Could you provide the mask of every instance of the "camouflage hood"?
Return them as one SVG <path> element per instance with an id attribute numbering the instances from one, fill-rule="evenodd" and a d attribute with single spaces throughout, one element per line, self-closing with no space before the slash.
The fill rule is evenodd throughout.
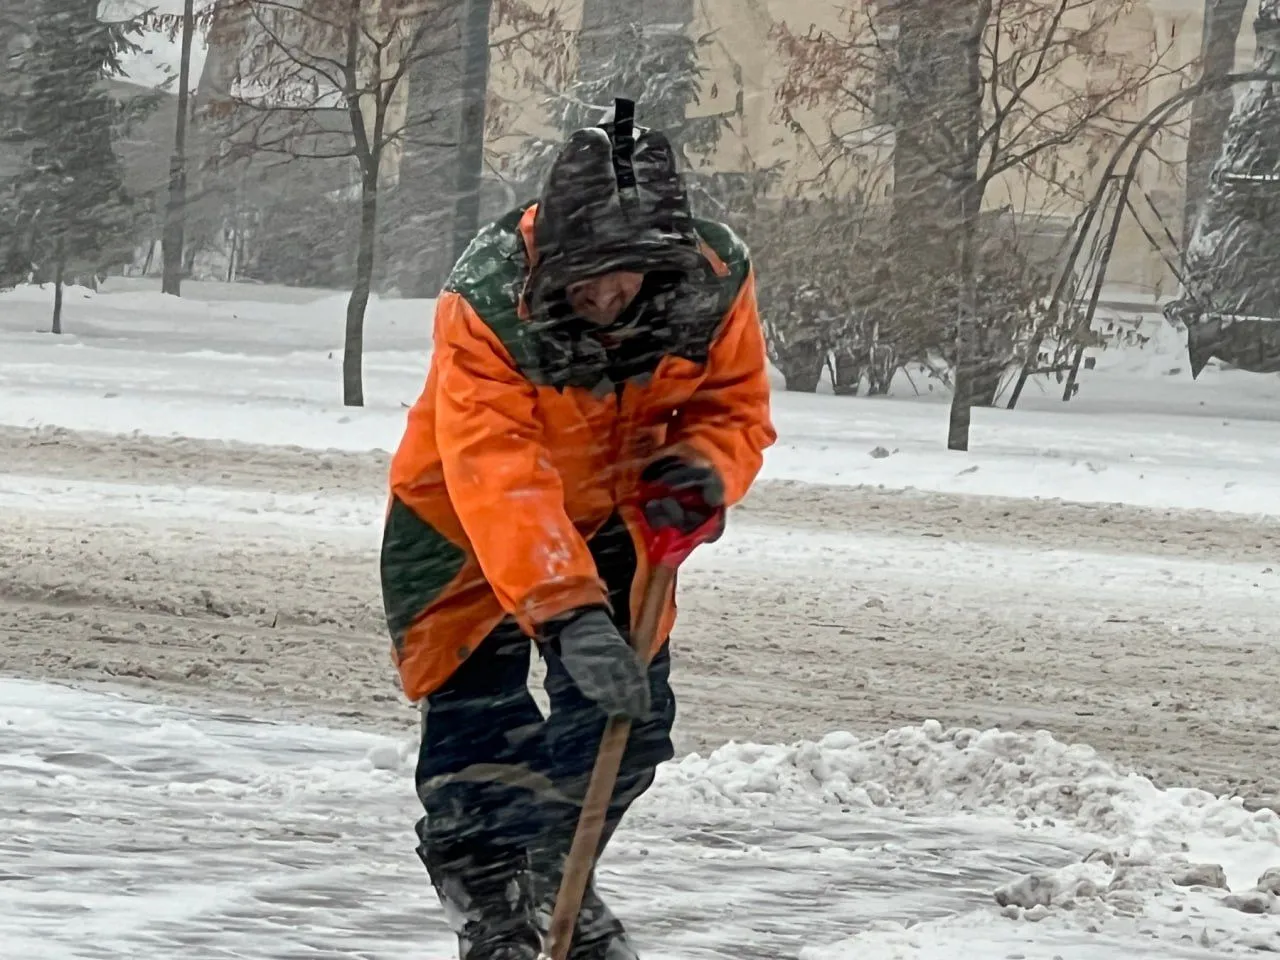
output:
<path id="1" fill-rule="evenodd" d="M 634 126 L 634 103 L 619 99 L 612 122 L 573 132 L 553 163 L 540 198 L 534 226 L 535 257 L 523 292 L 532 317 L 552 322 L 566 315 L 565 289 L 573 283 L 614 271 L 687 274 L 707 267 L 671 142 L 660 132 Z"/>

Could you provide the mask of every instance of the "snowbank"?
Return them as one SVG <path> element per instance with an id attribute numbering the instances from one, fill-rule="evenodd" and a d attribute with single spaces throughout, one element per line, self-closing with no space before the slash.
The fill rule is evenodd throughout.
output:
<path id="1" fill-rule="evenodd" d="M 780 802 L 816 803 L 845 809 L 892 808 L 939 817 L 958 814 L 1009 815 L 1031 827 L 1064 821 L 1090 834 L 1147 841 L 1160 850 L 1180 850 L 1185 835 L 1198 833 L 1280 846 L 1280 816 L 1271 810 L 1247 811 L 1239 799 L 1216 797 L 1199 789 L 1159 789 L 1148 778 L 1118 770 L 1086 745 L 1065 745 L 1043 730 L 1032 734 L 961 728 L 945 729 L 937 721 L 901 728 L 864 741 L 849 733 L 833 733 L 822 739 L 785 746 L 730 744 L 705 757 L 691 755 L 665 768 L 658 784 L 665 802 L 718 806 L 765 806 Z"/>
<path id="2" fill-rule="evenodd" d="M 77 288 L 67 298 L 64 337 L 47 335 L 50 289 L 24 288 L 0 295 L 0 423 L 18 426 L 57 426 L 104 432 L 179 436 L 325 449 L 391 450 L 403 431 L 405 409 L 420 392 L 429 357 L 432 302 L 374 299 L 365 325 L 365 408 L 340 405 L 345 293 L 266 286 L 190 283 L 182 300 L 155 293 L 152 281 L 112 279 L 100 294 Z M 1105 351 L 1070 405 L 1059 402 L 1056 384 L 1036 382 L 1018 411 L 975 410 L 970 454 L 945 450 L 947 409 L 942 397 L 874 399 L 776 393 L 774 411 L 781 442 L 766 456 L 765 478 L 982 495 L 1129 503 L 1158 508 L 1202 508 L 1251 514 L 1280 515 L 1280 379 L 1212 368 L 1193 384 L 1183 362 L 1177 331 L 1151 318 L 1147 349 Z"/>
<path id="3" fill-rule="evenodd" d="M 635 931 L 643 954 L 670 960 L 709 960 L 745 946 L 808 960 L 1106 960 L 1207 958 L 1280 949 L 1280 919 L 1272 892 L 1248 889 L 1280 862 L 1276 818 L 1197 791 L 1161 791 L 1098 760 L 1092 751 L 1037 734 L 949 729 L 928 722 L 864 740 L 843 734 L 789 746 L 734 745 L 667 765 L 612 846 L 603 868 L 605 888 Z M 266 722 L 228 711 L 206 713 L 0 678 L 0 786 L 13 803 L 13 829 L 0 836 L 8 896 L 0 904 L 0 936 L 31 960 L 176 955 L 198 935 L 199 958 L 228 954 L 272 957 L 339 949 L 350 955 L 397 956 L 407 947 L 449 956 L 450 940 L 412 854 L 414 742 L 357 732 Z M 67 818 L 89 826 L 94 842 L 65 847 Z M 193 855 L 202 865 L 198 884 L 189 879 Z"/>
<path id="4" fill-rule="evenodd" d="M 1135 931 L 1158 943 L 1161 956 L 1202 956 L 1201 947 L 1219 955 L 1280 950 L 1280 903 L 1272 889 L 1280 883 L 1280 817 L 1273 810 L 1247 811 L 1240 800 L 1187 789 L 1161 790 L 1144 777 L 1119 771 L 1086 746 L 1062 744 L 1046 733 L 1020 734 L 996 730 L 944 729 L 936 721 L 863 740 L 845 732 L 789 746 L 729 745 L 706 757 L 690 756 L 664 769 L 647 804 L 665 809 L 750 808 L 767 815 L 792 805 L 835 808 L 854 818 L 894 813 L 938 818 L 958 826 L 964 817 L 1012 818 L 1027 832 L 1044 837 L 1068 833 L 1092 838 L 1100 846 L 1081 861 L 1055 869 L 1034 871 L 993 888 L 991 907 L 916 924 L 882 921 L 846 941 L 801 951 L 802 960 L 962 960 L 981 957 L 1090 958 L 1119 955 Z M 1070 943 L 1085 932 L 1088 945 Z M 1188 942 L 1198 950 L 1177 953 Z"/>

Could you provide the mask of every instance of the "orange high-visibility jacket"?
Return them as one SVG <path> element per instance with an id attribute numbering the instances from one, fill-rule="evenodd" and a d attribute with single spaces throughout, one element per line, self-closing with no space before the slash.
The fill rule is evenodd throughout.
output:
<path id="1" fill-rule="evenodd" d="M 563 347 L 529 321 L 521 293 L 529 263 L 538 256 L 531 237 L 536 205 L 529 204 L 482 230 L 456 266 L 436 306 L 433 357 L 424 390 L 409 413 L 405 435 L 393 458 L 381 566 L 386 613 L 404 693 L 415 701 L 438 689 L 499 622 L 511 616 L 531 638 L 548 621 L 579 606 L 607 603 L 607 593 L 586 542 L 615 514 L 630 529 L 638 558 L 629 604 L 635 617 L 648 571 L 638 533 L 638 477 L 655 457 L 673 453 L 713 466 L 722 478 L 729 507 L 743 499 L 762 465 L 762 452 L 776 440 L 770 417 L 767 365 L 749 254 L 735 234 L 721 223 L 694 221 L 709 268 L 702 283 L 703 334 L 666 351 L 651 374 L 614 385 L 557 360 Z M 666 640 L 675 618 L 670 597 L 653 655 Z"/>

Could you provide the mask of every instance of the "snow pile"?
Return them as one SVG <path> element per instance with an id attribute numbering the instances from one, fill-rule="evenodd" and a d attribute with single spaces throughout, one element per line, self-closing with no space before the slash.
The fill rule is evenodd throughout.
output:
<path id="1" fill-rule="evenodd" d="M 946 729 L 931 719 L 921 725 L 897 729 L 864 741 L 849 733 L 833 733 L 816 742 L 805 741 L 789 746 L 729 744 L 705 758 L 694 754 L 663 769 L 657 788 L 667 796 L 677 793 L 684 802 L 722 807 L 766 806 L 781 802 L 812 802 L 848 808 L 894 808 L 923 815 L 1008 814 L 1033 826 L 1063 822 L 1094 835 L 1149 840 L 1161 849 L 1176 850 L 1188 830 L 1280 846 L 1280 817 L 1272 810 L 1247 811 L 1239 798 L 1218 797 L 1200 789 L 1159 789 L 1147 778 L 1120 771 L 1087 746 L 1064 744 L 1043 731 L 1030 734 L 963 728 Z"/>
<path id="2" fill-rule="evenodd" d="M 1060 918 L 1052 917 L 1034 926 L 1028 925 L 1020 935 L 993 923 L 991 918 L 975 911 L 907 926 L 891 921 L 878 921 L 856 936 L 834 944 L 809 947 L 800 951 L 798 960 L 961 960 L 1003 960 L 1012 956 L 1024 960 L 1082 960 L 1119 955 L 1105 952 L 1106 946 L 1094 940 L 1089 953 L 1069 952 L 1069 946 L 1078 935 L 1078 930 Z"/>
<path id="3" fill-rule="evenodd" d="M 740 808 L 779 812 L 805 806 L 835 808 L 862 817 L 901 813 L 955 822 L 956 817 L 1010 817 L 1025 827 L 1096 843 L 1098 848 L 1073 864 L 1016 877 L 994 889 L 992 907 L 910 926 L 884 922 L 847 941 L 802 953 L 804 960 L 978 957 L 974 943 L 1012 921 L 1027 926 L 1001 932 L 992 943 L 1018 944 L 1020 957 L 1040 957 L 1038 944 L 1054 926 L 1124 940 L 1138 933 L 1170 946 L 1191 944 L 1219 955 L 1280 949 L 1280 871 L 1266 869 L 1280 862 L 1280 816 L 1270 810 L 1248 811 L 1240 800 L 1193 789 L 1159 789 L 1147 778 L 1119 770 L 1087 746 L 1063 744 L 1044 731 L 1026 734 L 998 730 L 947 729 L 933 720 L 864 740 L 846 732 L 787 746 L 729 744 L 706 757 L 692 755 L 663 769 L 650 801 L 661 806 Z M 1060 939 L 1043 957 L 1065 956 Z"/>
<path id="4" fill-rule="evenodd" d="M 1121 955 L 1134 940 L 1152 942 L 1152 956 L 1208 957 L 1280 952 L 1280 917 L 1274 896 L 1261 889 L 1223 895 L 1225 880 L 1219 865 L 1189 865 L 1175 857 L 1122 857 L 1096 853 L 1081 863 L 1020 878 L 995 890 L 996 909 L 975 910 L 916 924 L 882 921 L 848 939 L 800 952 L 801 960 L 950 960 L 960 957 L 1015 957 L 1043 960 Z M 1087 934 L 1090 953 L 1067 953 L 1065 944 L 1079 941 Z"/>

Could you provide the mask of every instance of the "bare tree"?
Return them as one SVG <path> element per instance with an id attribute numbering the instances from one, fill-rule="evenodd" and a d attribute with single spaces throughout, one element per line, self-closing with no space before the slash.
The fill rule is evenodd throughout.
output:
<path id="1" fill-rule="evenodd" d="M 346 315 L 343 367 L 343 396 L 346 406 L 364 405 L 362 365 L 364 319 L 372 289 L 380 203 L 394 157 L 399 157 L 416 124 L 429 124 L 430 116 L 408 111 L 406 78 L 416 65 L 456 52 L 457 34 L 442 27 L 457 21 L 460 4 L 471 3 L 471 37 L 479 33 L 481 14 L 487 25 L 490 3 L 477 0 L 299 0 L 231 0 L 223 11 L 227 41 L 245 52 L 235 63 L 223 104 L 210 109 L 221 120 L 227 160 L 278 163 L 333 161 L 348 164 L 361 200 L 354 277 Z M 483 108 L 477 125 L 475 111 L 464 111 L 465 120 L 447 143 L 455 149 L 476 151 L 467 139 L 483 136 Z M 488 47 L 468 58 L 472 66 L 469 90 L 482 86 Z M 476 186 L 476 174 L 466 184 Z"/>
<path id="2" fill-rule="evenodd" d="M 167 197 L 164 209 L 162 232 L 162 292 L 176 296 L 181 296 L 181 282 L 189 256 L 183 257 L 186 250 L 186 225 L 189 182 L 188 171 L 188 130 L 191 118 L 191 93 L 192 89 L 191 60 L 197 33 L 207 33 L 219 0 L 183 0 L 183 11 L 178 14 L 162 13 L 149 5 L 148 0 L 132 0 L 119 6 L 126 8 L 137 8 L 137 20 L 146 30 L 161 32 L 171 42 L 178 42 L 180 49 L 174 145 L 170 158 Z"/>
<path id="3" fill-rule="evenodd" d="M 804 111 L 818 111 L 825 121 L 824 150 L 832 167 L 850 153 L 865 153 L 869 143 L 891 139 L 894 155 L 892 271 L 900 278 L 894 287 L 913 301 L 899 305 L 922 319 L 953 356 L 954 389 L 948 447 L 967 450 L 971 406 L 993 403 L 1002 374 L 1013 359 L 977 311 L 977 279 L 983 269 L 977 242 L 979 220 L 993 186 L 1015 175 L 1035 181 L 1046 194 L 1083 191 L 1091 171 L 1117 142 L 1148 87 L 1172 72 L 1165 48 L 1134 58 L 1110 52 L 1129 8 L 1126 0 L 883 0 L 850 8 L 839 31 L 777 29 L 777 39 L 787 59 L 787 73 L 777 101 L 783 119 L 800 126 Z"/>
<path id="4" fill-rule="evenodd" d="M 505 84 L 488 82 L 489 71 L 500 72 L 507 83 L 527 73 L 541 73 L 567 42 L 568 31 L 559 24 L 556 0 L 454 0 L 431 41 L 439 55 L 419 60 L 406 77 L 412 91 L 405 122 L 411 133 L 404 138 L 397 179 L 396 198 L 379 234 L 386 254 L 385 279 L 405 296 L 428 297 L 436 294 L 485 211 L 485 187 L 492 187 L 495 154 L 488 145 L 509 135 L 517 111 L 507 112 L 494 89 Z M 519 119 L 527 119 L 527 102 Z"/>
<path id="5" fill-rule="evenodd" d="M 185 239 L 185 213 L 187 198 L 187 132 L 190 109 L 191 59 L 194 36 L 197 28 L 195 0 L 185 0 L 178 28 L 181 40 L 177 106 L 173 153 L 171 157 L 162 246 L 163 256 L 162 293 L 180 297 Z"/>

